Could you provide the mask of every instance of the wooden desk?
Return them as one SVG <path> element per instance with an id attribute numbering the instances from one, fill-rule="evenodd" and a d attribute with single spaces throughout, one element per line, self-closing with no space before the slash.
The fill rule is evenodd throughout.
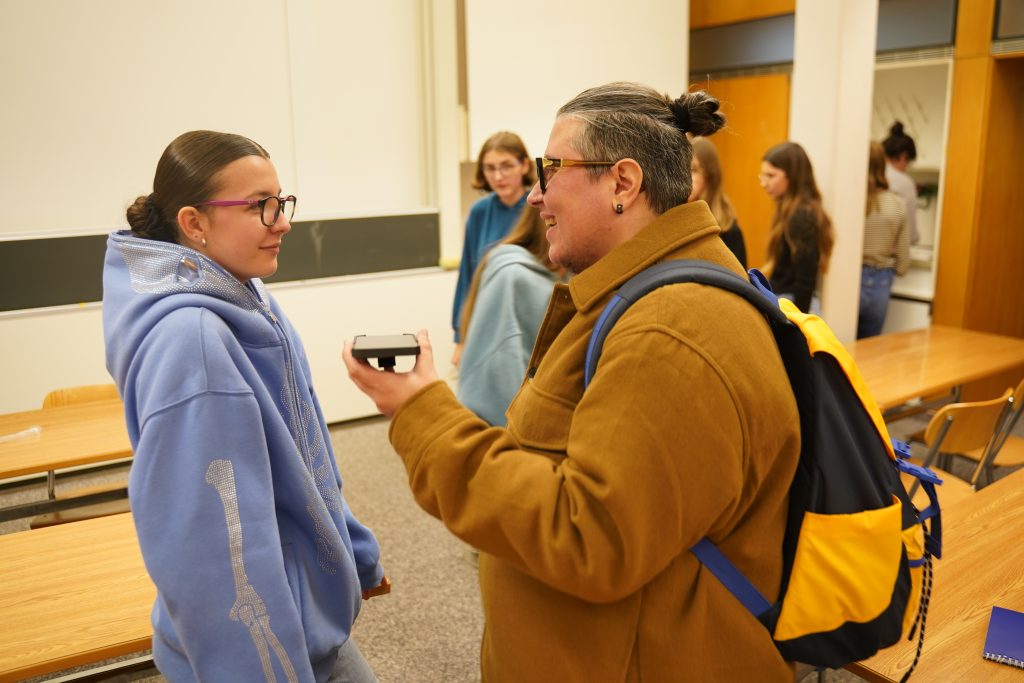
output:
<path id="1" fill-rule="evenodd" d="M 151 648 L 152 631 L 149 616 L 156 592 L 143 564 L 130 514 L 123 514 L 0 536 L 0 682 L 16 681 Z"/>
<path id="2" fill-rule="evenodd" d="M 70 467 L 94 464 L 130 457 L 132 452 L 125 422 L 123 404 L 118 400 L 109 400 L 0 415 L 0 436 L 12 435 L 34 427 L 39 427 L 39 434 L 10 441 L 0 441 L 0 480 L 26 475 L 48 473 L 49 500 L 14 506 L 0 510 L 0 521 L 60 510 L 92 503 L 123 499 L 126 494 L 123 488 L 71 498 L 56 498 L 54 488 L 54 470 Z"/>
<path id="3" fill-rule="evenodd" d="M 42 429 L 38 436 L 0 443 L 0 479 L 45 472 L 73 466 L 90 464 L 131 456 L 132 452 L 125 424 L 123 404 L 118 400 L 110 400 L 0 415 L 0 436 L 12 434 L 36 426 Z"/>
<path id="4" fill-rule="evenodd" d="M 936 325 L 929 328 L 873 337 L 856 341 L 849 349 L 874 397 L 883 411 L 897 407 L 915 398 L 941 393 L 970 382 L 1016 368 L 1024 368 L 1024 339 Z"/>
<path id="5" fill-rule="evenodd" d="M 1011 666 L 983 660 L 982 654 L 991 608 L 995 606 L 1024 611 L 1024 546 L 1019 542 L 1020 530 L 1024 528 L 1024 470 L 1020 470 L 943 510 L 944 558 L 934 562 L 934 580 L 932 598 L 927 617 L 926 634 L 921 659 L 910 680 L 929 681 L 953 680 L 1021 683 L 1022 671 Z M 870 681 L 898 681 L 914 659 L 916 641 L 903 641 L 867 660 L 847 667 L 852 672 Z"/>

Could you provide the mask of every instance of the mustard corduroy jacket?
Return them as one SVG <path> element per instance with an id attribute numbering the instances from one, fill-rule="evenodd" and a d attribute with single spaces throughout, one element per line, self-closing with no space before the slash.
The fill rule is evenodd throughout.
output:
<path id="1" fill-rule="evenodd" d="M 415 500 L 459 537 L 480 549 L 479 573 L 486 624 L 480 662 L 485 682 L 587 681 L 792 681 L 793 668 L 781 659 L 766 630 L 687 550 L 707 534 L 770 600 L 778 595 L 788 486 L 797 462 L 800 440 L 796 406 L 770 330 L 755 309 L 735 295 L 699 284 L 670 285 L 648 295 L 628 309 L 607 338 L 595 377 L 584 395 L 583 368 L 588 337 L 603 307 L 621 284 L 645 267 L 665 259 L 702 259 L 743 272 L 719 237 L 719 230 L 705 202 L 696 202 L 669 211 L 565 285 L 556 285 L 522 388 L 508 410 L 508 429 L 491 428 L 460 405 L 442 381 L 424 388 L 398 411 L 389 430 L 393 445 L 405 463 Z"/>

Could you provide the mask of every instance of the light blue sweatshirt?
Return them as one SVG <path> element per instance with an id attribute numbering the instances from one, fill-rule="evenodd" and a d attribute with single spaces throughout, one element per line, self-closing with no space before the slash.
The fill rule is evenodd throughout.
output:
<path id="1" fill-rule="evenodd" d="M 452 321 L 455 343 L 461 342 L 460 335 L 462 309 L 469 291 L 474 274 L 485 253 L 508 234 L 520 216 L 526 204 L 527 192 L 511 207 L 505 205 L 497 195 L 493 192 L 473 203 L 466 224 L 462 255 L 460 263 L 453 306 Z"/>
<path id="2" fill-rule="evenodd" d="M 244 285 L 211 260 L 182 245 L 137 238 L 125 231 L 110 235 L 104 266 L 103 316 L 107 366 L 122 394 L 134 456 L 129 479 L 129 496 L 144 561 L 159 593 L 152 613 L 154 662 L 169 681 L 325 681 L 360 609 L 361 591 L 378 585 L 383 575 L 376 538 L 353 517 L 341 493 L 341 481 L 300 338 L 259 279 Z"/>
<path id="3" fill-rule="evenodd" d="M 522 384 L 539 328 L 544 317 L 553 288 L 559 277 L 536 259 L 529 251 L 517 245 L 501 244 L 489 252 L 476 297 L 460 364 L 457 396 L 462 403 L 491 425 L 505 426 L 505 412 Z"/>

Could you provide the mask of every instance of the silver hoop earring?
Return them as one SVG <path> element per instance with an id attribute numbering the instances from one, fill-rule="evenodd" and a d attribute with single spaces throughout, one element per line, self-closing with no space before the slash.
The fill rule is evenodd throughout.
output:
<path id="1" fill-rule="evenodd" d="M 619 204 L 616 204 L 615 209 L 616 214 L 622 214 L 623 212 L 623 206 L 620 202 Z"/>

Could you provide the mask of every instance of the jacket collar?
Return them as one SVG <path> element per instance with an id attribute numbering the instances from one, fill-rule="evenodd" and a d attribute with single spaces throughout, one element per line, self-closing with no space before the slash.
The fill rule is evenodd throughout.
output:
<path id="1" fill-rule="evenodd" d="M 576 309 L 584 313 L 603 302 L 611 292 L 617 289 L 631 277 L 645 268 L 663 260 L 668 256 L 682 247 L 707 236 L 717 234 L 720 230 L 707 204 L 701 201 L 681 205 L 667 211 L 637 233 L 633 238 L 619 245 L 583 272 L 573 277 L 568 286 Z"/>

